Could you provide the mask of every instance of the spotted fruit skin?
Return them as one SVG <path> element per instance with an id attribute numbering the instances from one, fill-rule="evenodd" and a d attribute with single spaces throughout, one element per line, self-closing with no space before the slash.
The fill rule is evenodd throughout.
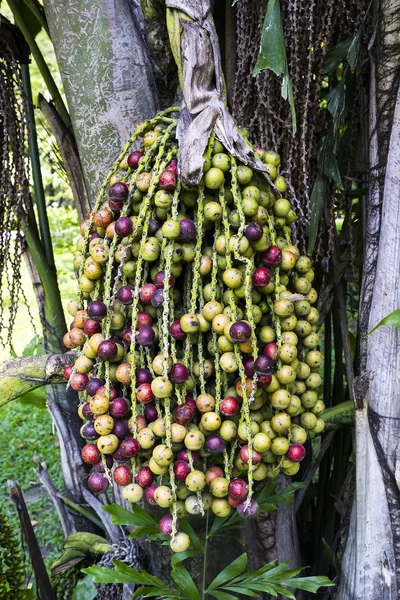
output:
<path id="1" fill-rule="evenodd" d="M 95 494 L 106 493 L 110 485 L 119 486 L 124 503 L 145 502 L 162 511 L 159 530 L 173 552 L 185 552 L 192 542 L 176 518 L 205 517 L 207 511 L 223 519 L 237 512 L 241 519 L 255 518 L 260 511 L 253 492 L 281 472 L 292 477 L 302 468 L 307 438 L 320 434 L 324 427 L 320 369 L 323 358 L 319 349 L 317 297 L 311 260 L 292 243 L 291 232 L 296 216 L 286 193 L 286 183 L 280 172 L 280 156 L 270 149 L 253 148 L 264 169 L 259 171 L 235 158 L 214 135 L 203 156 L 203 175 L 198 186 L 190 187 L 183 181 L 176 136 L 177 116 L 172 108 L 140 126 L 118 162 L 114 164 L 92 211 L 82 223 L 73 262 L 78 281 L 78 295 L 67 303 L 71 322 L 62 342 L 75 354 L 74 363 L 64 368 L 64 379 L 79 396 L 78 414 L 82 421 L 82 457 L 86 486 Z"/>

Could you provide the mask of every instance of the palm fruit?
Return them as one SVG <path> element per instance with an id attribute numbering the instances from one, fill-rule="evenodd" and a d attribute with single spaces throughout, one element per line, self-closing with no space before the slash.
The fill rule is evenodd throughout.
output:
<path id="1" fill-rule="evenodd" d="M 82 436 L 88 441 L 82 452 L 84 461 L 94 466 L 88 484 L 94 493 L 105 492 L 116 468 L 115 482 L 124 485 L 122 495 L 131 502 L 148 501 L 172 512 L 171 537 L 176 540 L 178 513 L 204 514 L 206 509 L 225 517 L 238 507 L 244 518 L 256 515 L 252 485 L 283 472 L 294 475 L 305 452 L 302 447 L 310 431 L 321 432 L 323 404 L 318 398 L 321 359 L 317 329 L 318 316 L 311 263 L 291 242 L 291 226 L 296 216 L 284 193 L 287 185 L 279 172 L 276 152 L 261 153 L 274 183 L 268 182 L 262 173 L 239 163 L 212 134 L 204 158 L 204 176 L 197 188 L 186 189 L 180 181 L 177 162 L 178 148 L 173 108 L 140 126 L 109 173 L 93 210 L 81 226 L 80 251 L 73 261 L 78 267 L 79 296 L 71 301 L 68 309 L 74 320 L 64 342 L 79 351 L 74 370 L 65 373 L 69 383 L 80 395 L 79 415 L 83 418 Z M 239 500 L 229 492 L 231 480 L 247 494 Z M 170 546 L 174 549 L 186 545 L 182 535 Z M 211 477 L 210 469 L 218 465 L 218 477 Z"/>

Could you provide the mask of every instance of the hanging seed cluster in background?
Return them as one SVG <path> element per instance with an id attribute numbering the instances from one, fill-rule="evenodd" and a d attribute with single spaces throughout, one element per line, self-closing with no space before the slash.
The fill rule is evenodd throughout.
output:
<path id="1" fill-rule="evenodd" d="M 185 189 L 180 183 L 177 166 L 176 120 L 172 116 L 177 109 L 169 109 L 139 127 L 108 176 L 93 212 L 81 225 L 80 252 L 73 261 L 79 278 L 79 298 L 70 301 L 68 309 L 75 321 L 64 339 L 66 347 L 80 349 L 74 367 L 67 368 L 65 376 L 81 398 L 79 413 L 84 421 L 81 432 L 86 441 L 81 458 L 93 467 L 87 484 L 94 493 L 105 492 L 111 480 L 122 487 L 123 498 L 133 503 L 143 500 L 168 510 L 160 523 L 160 531 L 171 536 L 171 549 L 181 551 L 189 546 L 189 536 L 177 530 L 179 516 L 203 514 L 209 510 L 223 518 L 236 509 L 243 518 L 257 515 L 258 505 L 252 498 L 255 485 L 282 471 L 290 476 L 298 472 L 308 432 L 320 433 L 325 425 L 320 415 L 325 408 L 316 391 L 321 381 L 318 372 L 322 358 L 318 348 L 316 293 L 312 286 L 314 274 L 309 258 L 291 244 L 290 231 L 296 216 L 285 196 L 286 182 L 279 174 L 279 155 L 257 148 L 275 186 L 270 186 L 263 175 L 236 161 L 212 135 L 204 159 L 204 177 L 197 189 Z"/>

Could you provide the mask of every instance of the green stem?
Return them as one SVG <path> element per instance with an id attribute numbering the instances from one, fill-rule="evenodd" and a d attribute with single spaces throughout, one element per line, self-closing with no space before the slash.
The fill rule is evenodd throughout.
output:
<path id="1" fill-rule="evenodd" d="M 209 516 L 209 511 L 206 511 L 206 530 L 205 541 L 204 550 L 203 567 L 202 588 L 202 600 L 205 600 L 206 595 L 206 577 L 207 555 L 208 544 Z"/>
<path id="2" fill-rule="evenodd" d="M 23 64 L 21 69 L 22 73 L 22 80 L 27 102 L 27 109 L 30 127 L 29 128 L 29 145 L 35 194 L 35 198 L 38 212 L 40 234 L 47 262 L 52 267 L 54 267 L 54 257 L 48 217 L 46 209 L 45 197 L 41 169 L 34 112 L 33 105 L 30 75 L 28 64 Z"/>
<path id="3" fill-rule="evenodd" d="M 66 326 L 61 298 L 57 280 L 57 276 L 55 268 L 48 263 L 44 250 L 39 238 L 33 219 L 33 215 L 25 215 L 25 235 L 28 246 L 40 278 L 44 292 L 44 313 L 45 327 L 44 336 L 46 341 L 47 351 L 55 353 L 61 353 L 66 351 L 62 341 L 66 330 Z"/>
<path id="4" fill-rule="evenodd" d="M 24 19 L 21 11 L 18 5 L 18 0 L 7 0 L 9 6 L 14 16 L 15 22 L 21 31 L 29 47 L 44 80 L 56 108 L 61 118 L 68 127 L 71 127 L 70 117 L 59 90 L 55 82 L 47 64 L 27 24 Z"/>
<path id="5" fill-rule="evenodd" d="M 27 6 L 32 12 L 39 22 L 42 27 L 50 39 L 50 34 L 47 21 L 42 5 L 36 0 L 24 0 L 24 2 Z"/>

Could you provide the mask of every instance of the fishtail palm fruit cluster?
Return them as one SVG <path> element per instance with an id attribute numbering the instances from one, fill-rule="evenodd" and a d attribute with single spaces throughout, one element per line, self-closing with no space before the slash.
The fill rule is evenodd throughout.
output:
<path id="1" fill-rule="evenodd" d="M 281 197 L 287 188 L 283 177 L 278 174 L 279 155 L 258 149 L 275 187 L 269 184 L 263 174 L 237 162 L 212 135 L 204 157 L 204 175 L 197 189 L 185 189 L 180 180 L 177 167 L 178 146 L 175 136 L 177 122 L 171 108 L 139 127 L 108 175 L 93 212 L 81 225 L 80 252 L 74 260 L 79 282 L 80 296 L 69 303 L 68 310 L 75 320 L 64 341 L 67 347 L 80 350 L 74 367 L 67 367 L 65 375 L 82 400 L 78 411 L 84 422 L 81 432 L 86 441 L 81 458 L 94 467 L 87 484 L 94 493 L 105 492 L 111 480 L 122 487 L 123 498 L 132 503 L 144 500 L 171 511 L 160 520 L 160 532 L 171 536 L 171 549 L 181 551 L 189 546 L 188 535 L 177 531 L 178 517 L 210 511 L 224 517 L 236 509 L 243 518 L 257 515 L 259 505 L 252 499 L 254 484 L 283 472 L 293 476 L 298 470 L 308 432 L 321 432 L 325 423 L 319 416 L 325 408 L 316 391 L 321 381 L 318 372 L 322 359 L 316 327 L 318 316 L 311 263 L 291 242 L 290 234 L 295 215 L 288 200 Z"/>
<path id="2" fill-rule="evenodd" d="M 0 599 L 5 600 L 9 599 L 15 600 L 24 597 L 23 587 L 24 579 L 24 571 L 20 546 L 14 531 L 8 519 L 5 515 L 0 504 Z"/>

